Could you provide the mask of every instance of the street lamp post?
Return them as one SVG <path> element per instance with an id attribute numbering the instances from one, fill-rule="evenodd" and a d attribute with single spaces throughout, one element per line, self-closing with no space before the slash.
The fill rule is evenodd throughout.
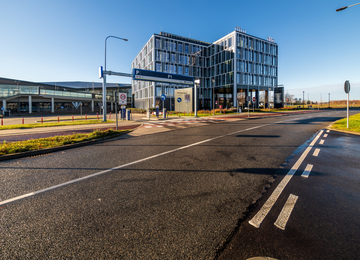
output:
<path id="1" fill-rule="evenodd" d="M 337 9 L 336 8 L 336 12 L 337 12 L 347 9 L 349 7 L 355 6 L 360 4 L 360 3 L 358 3 L 351 5 L 342 7 Z"/>
<path id="2" fill-rule="evenodd" d="M 17 93 L 18 91 L 17 96 L 18 101 L 17 104 L 17 110 L 19 116 L 20 114 L 20 104 L 19 99 L 20 91 L 18 83 L 20 82 L 16 81 L 15 81 L 17 84 Z"/>
<path id="3" fill-rule="evenodd" d="M 303 91 L 303 110 L 304 108 L 305 101 L 304 98 L 304 92 L 306 91 Z"/>
<path id="4" fill-rule="evenodd" d="M 102 88 L 103 108 L 103 121 L 106 122 L 106 47 L 107 39 L 110 38 L 114 38 L 126 41 L 128 41 L 128 39 L 126 39 L 114 36 L 107 36 L 105 40 L 105 54 L 104 67 L 105 73 L 103 75 L 103 84 Z M 117 115 L 117 110 L 116 112 L 116 117 Z"/>

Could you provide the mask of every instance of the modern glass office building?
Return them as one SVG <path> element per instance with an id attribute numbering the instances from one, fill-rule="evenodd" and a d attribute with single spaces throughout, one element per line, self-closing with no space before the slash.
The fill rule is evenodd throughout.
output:
<path id="1" fill-rule="evenodd" d="M 234 31 L 213 43 L 209 43 L 164 32 L 152 36 L 139 53 L 132 63 L 132 69 L 136 68 L 160 72 L 190 76 L 200 80 L 200 84 L 198 88 L 198 108 L 205 109 L 232 107 L 238 105 L 244 105 L 247 98 L 256 97 L 255 107 L 268 105 L 268 92 L 278 85 L 278 46 L 271 37 L 266 40 L 248 34 L 240 28 L 236 27 Z M 165 105 L 166 109 L 174 110 L 174 89 L 184 88 L 189 86 L 132 80 L 132 91 L 134 95 L 135 107 L 142 108 L 156 107 L 156 105 L 163 106 L 160 97 L 164 93 L 167 97 Z"/>

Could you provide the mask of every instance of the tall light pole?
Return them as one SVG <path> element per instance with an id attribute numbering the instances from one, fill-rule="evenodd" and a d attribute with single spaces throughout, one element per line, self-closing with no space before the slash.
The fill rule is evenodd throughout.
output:
<path id="1" fill-rule="evenodd" d="M 20 104 L 19 99 L 20 91 L 18 83 L 20 82 L 16 81 L 15 81 L 17 84 L 17 93 L 18 91 L 17 95 L 18 99 L 17 106 L 17 110 L 19 116 L 20 114 Z"/>
<path id="2" fill-rule="evenodd" d="M 303 91 L 303 110 L 304 108 L 305 101 L 304 98 L 304 92 L 306 91 Z"/>
<path id="3" fill-rule="evenodd" d="M 330 93 L 328 93 L 329 95 L 329 109 L 330 107 Z"/>
<path id="4" fill-rule="evenodd" d="M 360 4 L 360 3 L 358 3 L 351 5 L 342 7 L 337 9 L 336 8 L 336 12 L 337 12 L 347 9 L 349 7 L 355 6 Z"/>
<path id="5" fill-rule="evenodd" d="M 107 36 L 105 40 L 105 54 L 104 67 L 105 73 L 103 75 L 103 85 L 102 89 L 103 101 L 103 121 L 106 122 L 106 47 L 107 39 L 110 38 L 114 38 L 126 41 L 128 41 L 128 39 L 126 39 L 114 36 Z M 117 111 L 116 112 L 117 114 Z"/>

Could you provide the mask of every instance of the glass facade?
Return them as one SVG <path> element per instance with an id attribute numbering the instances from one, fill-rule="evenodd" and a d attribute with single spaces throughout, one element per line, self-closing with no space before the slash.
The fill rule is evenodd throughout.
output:
<path id="1" fill-rule="evenodd" d="M 207 109 L 220 106 L 227 107 L 236 106 L 237 93 L 243 93 L 243 89 L 247 91 L 246 95 L 250 95 L 250 89 L 258 92 L 277 85 L 278 77 L 278 45 L 272 41 L 263 39 L 246 34 L 243 30 L 236 30 L 212 44 L 167 33 L 154 34 L 148 42 L 139 53 L 132 63 L 132 68 L 136 68 L 166 73 L 190 76 L 200 80 L 199 95 L 199 107 Z M 146 108 L 158 105 L 157 101 L 162 93 L 170 93 L 175 88 L 189 87 L 187 86 L 162 84 L 151 82 L 132 81 L 132 90 L 135 94 L 135 107 Z M 148 89 L 154 90 L 155 95 L 142 95 L 144 88 L 148 94 Z M 153 55 L 153 58 L 146 58 Z"/>

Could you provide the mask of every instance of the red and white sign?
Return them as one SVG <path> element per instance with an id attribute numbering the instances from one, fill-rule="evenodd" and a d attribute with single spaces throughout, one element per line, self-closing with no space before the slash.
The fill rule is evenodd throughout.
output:
<path id="1" fill-rule="evenodd" d="M 257 101 L 256 100 L 256 97 L 253 97 L 253 102 Z"/>
<path id="2" fill-rule="evenodd" d="M 119 93 L 119 104 L 122 105 L 126 105 L 127 103 L 127 93 Z"/>

